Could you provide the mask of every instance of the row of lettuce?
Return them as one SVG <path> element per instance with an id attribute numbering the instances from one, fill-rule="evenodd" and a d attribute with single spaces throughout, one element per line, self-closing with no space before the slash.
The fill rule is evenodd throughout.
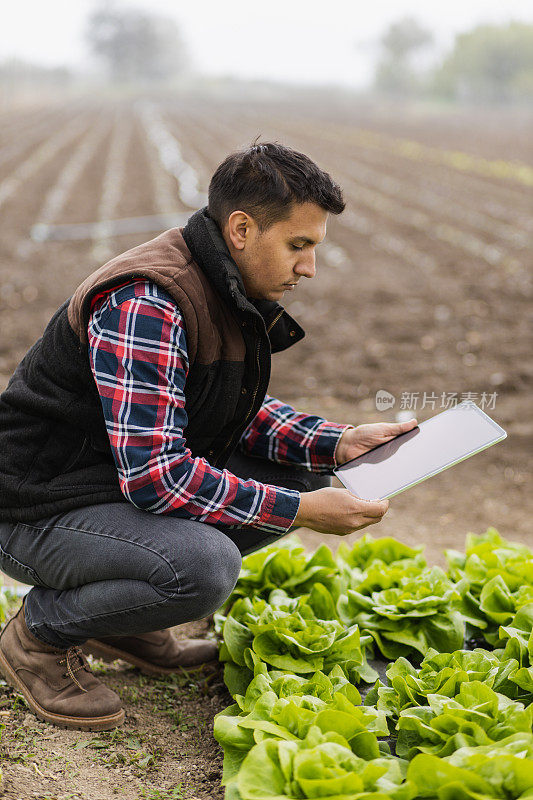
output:
<path id="1" fill-rule="evenodd" d="M 448 571 L 426 565 L 421 548 L 411 548 L 391 538 L 361 537 L 352 548 L 342 544 L 335 557 L 324 544 L 310 556 L 296 539 L 286 540 L 246 557 L 237 587 L 215 620 L 223 639 L 220 652 L 226 685 L 236 702 L 215 717 L 214 736 L 224 749 L 223 782 L 227 800 L 358 800 L 433 798 L 453 800 L 533 797 L 533 552 L 525 546 L 504 540 L 494 528 L 484 534 L 467 536 L 465 552 L 447 551 Z M 374 667 L 381 660 L 388 662 L 385 685 Z M 367 689 L 363 702 L 358 687 Z"/>

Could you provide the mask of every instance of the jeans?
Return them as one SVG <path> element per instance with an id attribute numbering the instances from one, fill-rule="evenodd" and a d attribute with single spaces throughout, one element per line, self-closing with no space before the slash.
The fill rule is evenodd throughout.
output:
<path id="1" fill-rule="evenodd" d="M 0 522 L 0 569 L 8 575 L 33 587 L 26 596 L 24 610 L 27 627 L 37 639 L 62 650 L 91 638 L 144 633 L 203 618 L 217 610 L 232 592 L 240 572 L 241 557 L 277 540 L 279 536 L 246 526 L 232 529 L 140 510 L 126 500 L 122 502 L 86 506 L 32 522 Z M 238 476 L 301 491 L 308 491 L 331 485 L 331 477 L 311 473 L 304 469 L 277 464 L 236 453 L 226 466 Z"/>

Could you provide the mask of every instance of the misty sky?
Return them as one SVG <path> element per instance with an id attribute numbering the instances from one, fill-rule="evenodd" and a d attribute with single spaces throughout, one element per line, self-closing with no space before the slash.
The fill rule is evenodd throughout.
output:
<path id="1" fill-rule="evenodd" d="M 308 0 L 217 0 L 156 0 L 132 2 L 118 0 L 115 5 L 151 9 L 172 17 L 179 23 L 197 71 L 213 74 L 314 83 L 339 83 L 356 87 L 365 85 L 370 79 L 377 54 L 376 40 L 389 24 L 407 14 L 413 15 L 434 33 L 438 47 L 442 50 L 453 40 L 453 35 L 480 23 L 506 22 L 514 19 L 533 23 L 533 0 L 448 0 L 444 3 L 421 3 L 414 0 L 373 0 L 369 3 L 356 0 L 327 0 L 321 3 Z M 13 56 L 44 64 L 88 65 L 89 55 L 83 36 L 85 16 L 99 3 L 91 0 L 1 0 L 0 61 Z"/>

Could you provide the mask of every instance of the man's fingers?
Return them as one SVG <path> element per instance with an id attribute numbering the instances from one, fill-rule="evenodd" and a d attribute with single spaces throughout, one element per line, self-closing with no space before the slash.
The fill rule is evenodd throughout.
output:
<path id="1" fill-rule="evenodd" d="M 375 501 L 370 501 L 366 503 L 363 512 L 364 516 L 374 519 L 375 518 L 381 518 L 385 514 L 389 507 L 389 500 L 377 500 Z"/>
<path id="2" fill-rule="evenodd" d="M 382 431 L 382 435 L 388 439 L 391 439 L 416 427 L 418 423 L 414 418 L 408 421 L 397 423 L 382 423 L 383 426 Z"/>
<path id="3" fill-rule="evenodd" d="M 371 525 L 379 523 L 381 518 L 380 517 L 377 517 L 373 518 L 365 518 L 364 522 L 363 523 L 358 529 L 370 526 Z"/>
<path id="4" fill-rule="evenodd" d="M 401 432 L 406 432 L 412 429 L 418 425 L 416 418 L 413 418 L 410 420 L 399 423 L 396 424 Z"/>
<path id="5" fill-rule="evenodd" d="M 386 423 L 388 426 L 387 430 L 389 436 L 395 436 L 401 433 L 406 432 L 412 429 L 418 425 L 417 421 L 414 417 L 410 420 L 396 423 Z"/>

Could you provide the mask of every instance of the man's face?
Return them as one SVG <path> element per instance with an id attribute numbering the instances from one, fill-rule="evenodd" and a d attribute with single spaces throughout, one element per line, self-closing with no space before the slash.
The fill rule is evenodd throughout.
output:
<path id="1" fill-rule="evenodd" d="M 328 212 L 313 203 L 300 203 L 295 205 L 289 217 L 272 225 L 262 233 L 255 220 L 244 212 L 236 211 L 231 214 L 224 229 L 224 238 L 242 276 L 247 296 L 251 298 L 279 301 L 286 291 L 294 290 L 296 285 L 302 277 L 312 278 L 315 274 L 315 248 L 325 237 Z"/>

